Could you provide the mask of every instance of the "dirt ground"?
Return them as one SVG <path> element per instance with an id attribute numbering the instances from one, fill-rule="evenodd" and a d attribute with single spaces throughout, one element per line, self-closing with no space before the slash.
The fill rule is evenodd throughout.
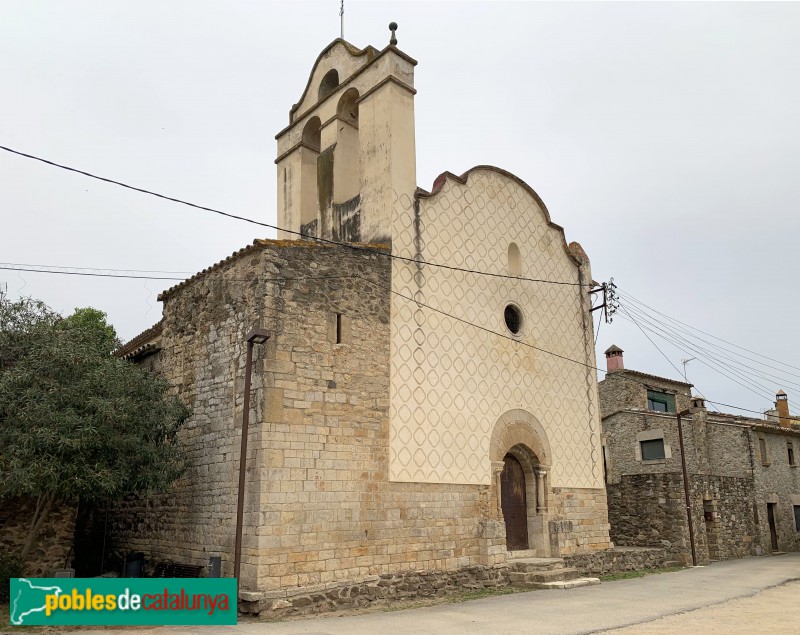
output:
<path id="1" fill-rule="evenodd" d="M 800 632 L 797 610 L 800 593 L 800 582 L 795 581 L 768 589 L 750 597 L 737 599 L 688 612 L 669 616 L 653 621 L 603 632 L 618 634 L 662 634 L 699 633 L 742 634 L 747 633 L 796 634 Z"/>

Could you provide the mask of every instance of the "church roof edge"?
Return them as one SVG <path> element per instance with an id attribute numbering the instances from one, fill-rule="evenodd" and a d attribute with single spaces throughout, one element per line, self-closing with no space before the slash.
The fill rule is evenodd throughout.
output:
<path id="1" fill-rule="evenodd" d="M 508 171 L 492 165 L 482 164 L 470 168 L 459 176 L 449 171 L 442 172 L 434 181 L 433 186 L 430 192 L 417 186 L 414 195 L 416 199 L 434 198 L 441 190 L 448 179 L 454 180 L 461 185 L 466 185 L 471 174 L 480 170 L 494 172 L 512 180 L 522 187 L 528 194 L 532 196 L 544 213 L 548 226 L 558 231 L 561 236 L 565 252 L 576 265 L 580 266 L 582 263 L 570 249 L 566 239 L 564 228 L 553 221 L 545 203 L 532 187 L 519 177 Z"/>
<path id="2" fill-rule="evenodd" d="M 185 280 L 161 292 L 157 297 L 157 301 L 164 301 L 177 291 L 218 269 L 224 265 L 252 252 L 257 249 L 267 247 L 290 248 L 324 248 L 347 247 L 349 244 L 326 243 L 312 240 L 294 239 L 255 239 L 252 243 L 234 252 L 229 256 L 194 274 Z M 355 245 L 359 245 L 377 251 L 390 249 L 388 244 L 371 244 L 351 243 Z"/>

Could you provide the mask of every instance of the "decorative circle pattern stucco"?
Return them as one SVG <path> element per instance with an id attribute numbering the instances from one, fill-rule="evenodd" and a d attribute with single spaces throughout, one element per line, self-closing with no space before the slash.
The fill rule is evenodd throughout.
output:
<path id="1" fill-rule="evenodd" d="M 393 260 L 392 289 L 410 299 L 392 295 L 390 477 L 398 481 L 489 484 L 491 480 L 489 446 L 493 427 L 503 413 L 517 408 L 531 413 L 544 429 L 552 452 L 551 486 L 601 488 L 600 443 L 596 377 L 591 369 L 523 345 L 506 333 L 502 308 L 510 302 L 525 307 L 525 327 L 518 341 L 594 366 L 590 320 L 586 315 L 587 288 L 485 276 Z M 551 225 L 534 196 L 513 178 L 488 168 L 471 172 L 465 185 L 449 178 L 433 197 L 419 199 L 417 212 L 410 195 L 395 196 L 392 252 L 413 258 L 506 275 L 505 263 L 509 242 L 514 241 L 521 251 L 523 277 L 578 282 L 579 268 L 567 252 L 561 231 Z M 490 333 L 417 304 L 421 302 L 507 337 Z"/>

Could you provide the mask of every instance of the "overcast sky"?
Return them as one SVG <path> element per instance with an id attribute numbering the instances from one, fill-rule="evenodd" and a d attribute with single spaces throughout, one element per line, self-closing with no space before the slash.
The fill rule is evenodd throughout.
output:
<path id="1" fill-rule="evenodd" d="M 688 357 L 687 376 L 709 399 L 757 410 L 767 409 L 778 387 L 800 404 L 800 356 L 797 237 L 800 226 L 800 4 L 646 3 L 345 2 L 345 38 L 359 47 L 388 45 L 388 22 L 397 20 L 399 47 L 420 62 L 416 69 L 416 135 L 418 184 L 427 190 L 442 170 L 460 173 L 477 164 L 495 164 L 521 177 L 544 199 L 554 221 L 587 250 L 596 281 L 615 280 L 621 290 L 665 314 L 795 368 L 762 359 L 775 368 L 757 367 L 775 377 L 756 377 L 740 368 L 739 385 L 708 367 L 719 363 L 651 336 L 675 366 Z M 84 1 L 1 0 L 0 7 L 0 144 L 128 183 L 270 223 L 276 223 L 275 134 L 287 125 L 289 108 L 299 99 L 317 54 L 339 34 L 338 2 Z M 195 273 L 271 232 L 101 183 L 0 151 L 0 262 Z M 161 318 L 157 294 L 174 282 L 92 278 L 0 271 L 10 296 L 31 295 L 66 313 L 82 305 L 104 309 L 123 339 L 129 339 Z M 677 372 L 623 314 L 612 323 L 601 325 L 597 361 L 605 368 L 602 352 L 613 342 L 624 349 L 627 368 L 678 378 Z"/>

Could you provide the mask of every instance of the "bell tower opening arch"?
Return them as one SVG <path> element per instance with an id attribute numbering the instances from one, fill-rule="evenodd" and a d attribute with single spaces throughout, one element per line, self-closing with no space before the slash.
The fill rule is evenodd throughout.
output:
<path id="1" fill-rule="evenodd" d="M 538 557 L 550 557 L 549 516 L 549 476 L 552 459 L 550 447 L 544 428 L 532 414 L 522 409 L 506 411 L 497 421 L 491 435 L 489 454 L 492 467 L 492 510 L 506 531 L 506 543 L 508 551 L 527 549 L 535 550 Z"/>

